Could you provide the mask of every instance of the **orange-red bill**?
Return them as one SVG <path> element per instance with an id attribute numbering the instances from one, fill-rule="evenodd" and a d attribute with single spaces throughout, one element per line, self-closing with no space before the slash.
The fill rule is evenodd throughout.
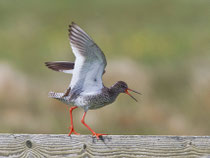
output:
<path id="1" fill-rule="evenodd" d="M 129 90 L 134 92 L 138 94 L 142 94 L 140 93 L 135 91 L 128 88 L 125 92 L 127 94 L 137 102 L 138 102 L 137 99 L 132 96 L 128 91 Z"/>
<path id="2" fill-rule="evenodd" d="M 141 95 L 141 93 L 136 91 L 129 88 L 126 89 L 128 90 Z"/>

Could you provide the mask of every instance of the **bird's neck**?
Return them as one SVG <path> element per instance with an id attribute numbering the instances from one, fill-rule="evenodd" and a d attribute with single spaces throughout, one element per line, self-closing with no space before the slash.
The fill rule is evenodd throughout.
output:
<path id="1" fill-rule="evenodd" d="M 113 84 L 109 89 L 109 91 L 113 96 L 117 97 L 118 96 L 120 92 L 119 92 L 117 87 L 116 84 L 117 83 Z"/>

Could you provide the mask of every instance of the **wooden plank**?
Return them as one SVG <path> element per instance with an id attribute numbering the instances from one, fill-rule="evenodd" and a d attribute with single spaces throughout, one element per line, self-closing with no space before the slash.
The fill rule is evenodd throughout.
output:
<path id="1" fill-rule="evenodd" d="M 69 137 L 63 134 L 58 135 L 38 134 L 0 134 L 0 157 L 33 157 L 49 157 L 53 158 L 78 157 L 141 157 L 174 157 L 178 158 L 189 157 L 191 158 L 196 157 L 210 158 L 210 136 L 158 136 L 124 135 L 112 135 L 104 136 L 103 140 L 99 140 L 89 135 L 73 135 Z"/>

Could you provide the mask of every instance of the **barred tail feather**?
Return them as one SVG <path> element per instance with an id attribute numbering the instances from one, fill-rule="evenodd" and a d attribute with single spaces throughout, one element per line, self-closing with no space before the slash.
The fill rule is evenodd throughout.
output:
<path id="1" fill-rule="evenodd" d="M 60 93 L 50 92 L 48 93 L 48 97 L 58 99 L 62 98 L 64 95 L 64 93 Z"/>
<path id="2" fill-rule="evenodd" d="M 64 95 L 66 94 L 62 93 L 49 92 L 48 97 L 56 99 L 66 104 L 68 104 L 68 101 L 67 101 L 65 96 Z"/>

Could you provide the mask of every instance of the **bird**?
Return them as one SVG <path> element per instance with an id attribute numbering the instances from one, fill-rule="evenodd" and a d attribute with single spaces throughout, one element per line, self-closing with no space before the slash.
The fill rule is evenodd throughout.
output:
<path id="1" fill-rule="evenodd" d="M 45 62 L 45 65 L 50 69 L 55 71 L 67 73 L 72 75 L 71 81 L 67 90 L 63 93 L 49 92 L 49 97 L 56 99 L 68 105 L 69 109 L 70 119 L 71 124 L 69 128 L 70 130 L 68 137 L 73 133 L 79 135 L 74 129 L 72 111 L 78 107 L 84 109 L 84 113 L 82 118 L 81 123 L 85 126 L 91 131 L 93 136 L 97 137 L 97 139 L 101 138 L 105 134 L 97 133 L 85 123 L 85 117 L 88 110 L 98 109 L 103 107 L 114 102 L 120 93 L 124 93 L 128 95 L 136 101 L 137 101 L 130 93 L 129 91 L 139 94 L 142 94 L 138 92 L 129 88 L 125 81 L 119 81 L 114 84 L 110 87 L 104 86 L 102 79 L 102 77 L 105 72 L 105 68 L 107 64 L 106 58 L 104 54 L 100 48 L 84 30 L 79 27 L 76 23 L 72 22 L 69 26 L 69 36 L 70 44 L 73 53 L 75 57 L 75 62 L 63 61 L 59 61 Z"/>

